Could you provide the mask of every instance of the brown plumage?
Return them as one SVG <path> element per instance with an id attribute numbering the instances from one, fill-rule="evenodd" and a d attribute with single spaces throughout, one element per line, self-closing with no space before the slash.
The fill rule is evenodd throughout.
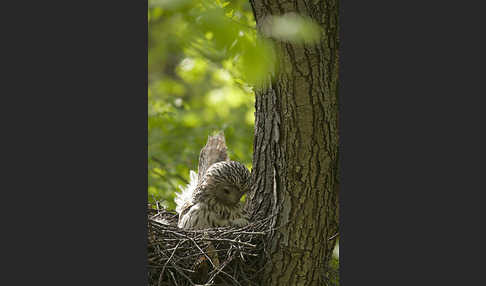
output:
<path id="1" fill-rule="evenodd" d="M 221 133 L 209 137 L 206 145 L 200 152 L 198 168 L 198 174 L 192 171 L 190 172 L 191 182 L 184 188 L 181 187 L 182 192 L 178 194 L 175 201 L 177 206 L 176 210 L 179 214 L 178 226 L 185 229 L 201 229 L 213 227 L 230 226 L 242 226 L 247 224 L 248 222 L 243 213 L 240 202 L 241 197 L 249 190 L 250 177 L 250 173 L 244 165 L 235 161 L 230 161 L 227 152 L 224 135 Z"/>

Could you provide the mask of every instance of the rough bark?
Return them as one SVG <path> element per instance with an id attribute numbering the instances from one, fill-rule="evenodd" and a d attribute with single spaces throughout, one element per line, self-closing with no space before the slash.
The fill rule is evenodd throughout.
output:
<path id="1" fill-rule="evenodd" d="M 247 198 L 249 212 L 255 219 L 275 215 L 272 224 L 273 230 L 268 243 L 268 255 L 265 261 L 261 285 L 325 285 L 324 273 L 332 254 L 336 239 L 332 238 L 338 231 L 338 191 L 339 187 L 338 168 L 338 105 L 337 98 L 338 74 L 338 1 L 328 0 L 303 1 L 263 0 L 250 0 L 259 29 L 264 18 L 269 15 L 279 15 L 290 12 L 311 17 L 323 28 L 320 42 L 314 45 L 294 44 L 275 41 L 278 54 L 278 63 L 279 69 L 266 86 L 256 91 L 255 135 L 252 177 L 253 187 Z"/>

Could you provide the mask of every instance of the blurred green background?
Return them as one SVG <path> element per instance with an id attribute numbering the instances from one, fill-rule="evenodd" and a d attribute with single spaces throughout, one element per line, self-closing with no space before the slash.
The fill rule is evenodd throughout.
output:
<path id="1" fill-rule="evenodd" d="M 219 129 L 224 131 L 231 159 L 239 161 L 251 168 L 254 118 L 254 96 L 251 84 L 256 84 L 262 74 L 267 73 L 271 65 L 265 64 L 272 56 L 270 47 L 264 42 L 257 42 L 255 24 L 249 3 L 245 1 L 188 1 L 184 0 L 170 1 L 150 0 L 148 13 L 149 25 L 149 39 L 148 133 L 149 148 L 148 185 L 149 201 L 159 200 L 171 210 L 175 207 L 173 200 L 179 185 L 187 184 L 190 169 L 197 171 L 197 162 L 200 150 L 205 144 L 208 136 Z"/>

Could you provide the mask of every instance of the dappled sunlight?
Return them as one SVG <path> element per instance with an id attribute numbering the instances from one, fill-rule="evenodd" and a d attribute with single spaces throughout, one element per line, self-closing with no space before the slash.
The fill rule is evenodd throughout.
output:
<path id="1" fill-rule="evenodd" d="M 251 83 L 257 82 L 271 67 L 267 60 L 273 58 L 271 46 L 257 39 L 254 17 L 247 1 L 191 1 L 149 0 L 149 80 L 148 111 L 149 151 L 149 200 L 160 199 L 165 201 L 169 208 L 173 208 L 173 194 L 178 190 L 178 186 L 186 184 L 189 177 L 189 169 L 197 170 L 198 152 L 205 143 L 208 135 L 217 130 L 223 130 L 230 150 L 230 158 L 241 162 L 250 167 L 253 147 L 254 105 L 254 96 Z"/>
<path id="2" fill-rule="evenodd" d="M 333 256 L 337 258 L 338 260 L 339 258 L 339 243 L 336 243 L 335 249 L 333 251 Z"/>

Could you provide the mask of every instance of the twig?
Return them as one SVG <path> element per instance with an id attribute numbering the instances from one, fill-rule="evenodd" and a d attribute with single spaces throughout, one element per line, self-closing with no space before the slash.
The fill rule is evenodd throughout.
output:
<path id="1" fill-rule="evenodd" d="M 330 240 L 331 240 L 338 236 L 339 236 L 339 232 L 335 234 L 329 238 L 327 239 Z"/>
<path id="2" fill-rule="evenodd" d="M 179 241 L 177 245 L 173 251 L 171 255 L 164 265 L 164 267 L 162 269 L 161 273 L 161 277 L 165 270 L 165 268 L 170 261 L 174 255 L 177 249 L 180 244 L 184 243 L 184 241 Z"/>
<path id="3" fill-rule="evenodd" d="M 148 255 L 149 285 L 176 285 L 180 286 L 197 285 L 191 279 L 199 272 L 193 269 L 195 260 L 199 257 L 204 257 L 209 260 L 208 265 L 213 268 L 208 274 L 206 283 L 229 285 L 258 285 L 258 278 L 262 270 L 260 266 L 261 257 L 266 250 L 265 242 L 268 231 L 268 218 L 254 222 L 243 227 L 225 227 L 200 230 L 186 230 L 178 228 L 174 225 L 162 224 L 155 220 L 162 219 L 173 221 L 177 214 L 166 210 L 162 207 L 155 217 L 148 211 Z M 213 246 L 214 251 L 221 263 L 216 264 L 205 245 L 209 243 Z"/>

